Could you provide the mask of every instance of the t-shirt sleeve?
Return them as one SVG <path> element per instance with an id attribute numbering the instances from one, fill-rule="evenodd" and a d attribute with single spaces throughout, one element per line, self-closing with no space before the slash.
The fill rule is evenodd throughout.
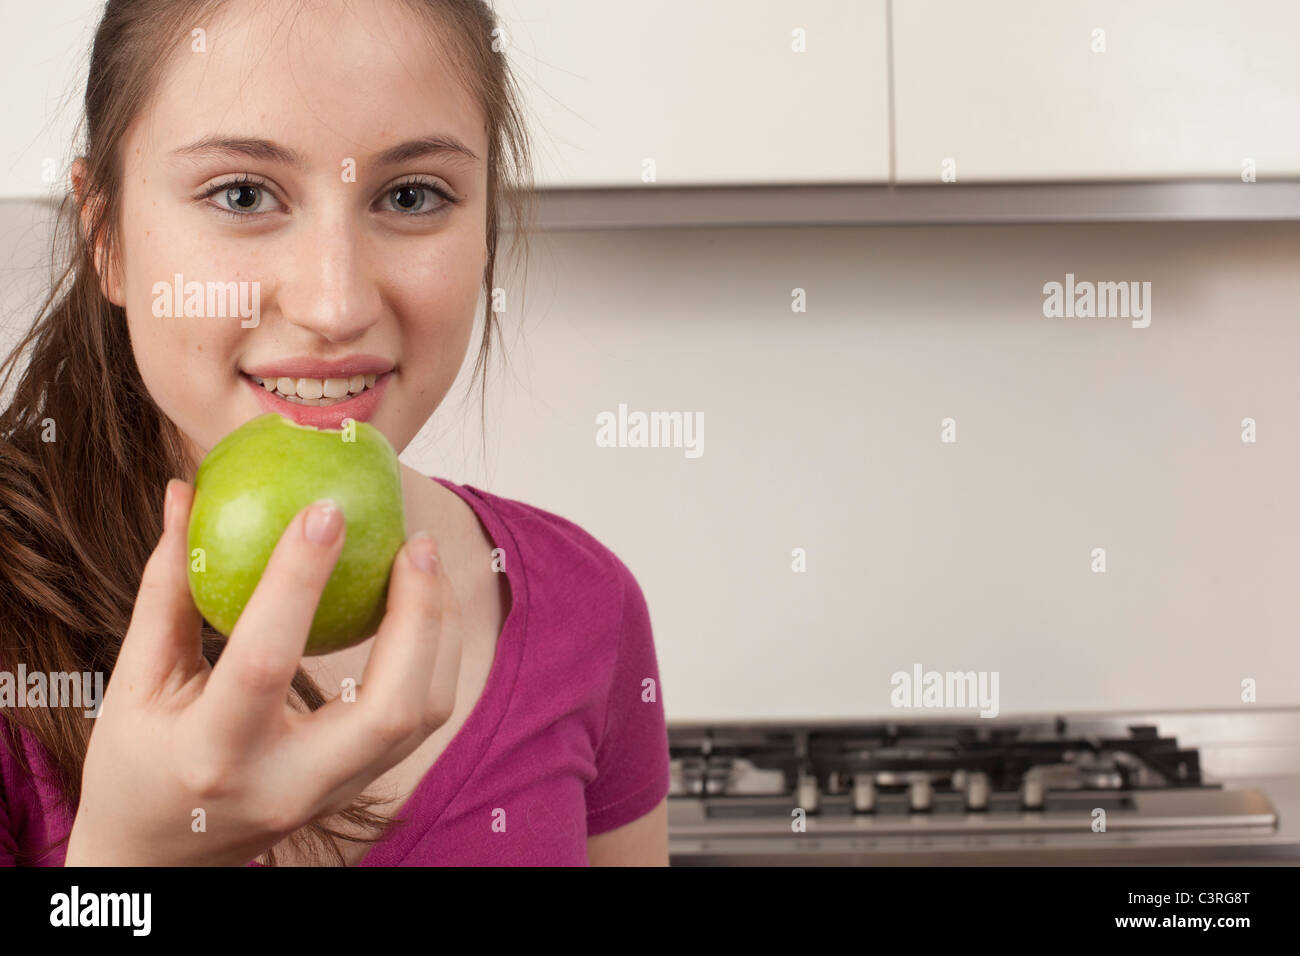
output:
<path id="1" fill-rule="evenodd" d="M 595 754 L 596 776 L 586 787 L 587 829 L 589 837 L 615 829 L 648 813 L 666 797 L 670 784 L 668 737 L 654 643 L 648 609 L 640 587 L 629 571 L 621 566 L 623 585 L 622 608 L 614 667 L 607 702 L 603 733 Z"/>

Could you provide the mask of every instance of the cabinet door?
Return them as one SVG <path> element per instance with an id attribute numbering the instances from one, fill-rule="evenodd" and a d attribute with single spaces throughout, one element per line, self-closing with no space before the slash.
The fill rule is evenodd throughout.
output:
<path id="1" fill-rule="evenodd" d="M 0 134 L 0 198 L 55 199 L 71 187 L 68 172 L 74 149 L 74 134 L 81 112 L 91 40 L 103 12 L 104 0 L 47 0 L 38 4 L 5 2 L 0 44 L 0 88 L 5 92 Z"/>
<path id="2" fill-rule="evenodd" d="M 889 150 L 885 0 L 657 0 L 645 3 L 602 0 L 497 0 L 511 65 L 524 89 L 534 141 L 538 186 L 640 186 L 649 180 L 664 185 L 887 182 Z"/>
<path id="3" fill-rule="evenodd" d="M 911 183 L 942 182 L 947 168 L 958 181 L 1164 179 L 1197 178 L 1241 180 L 1247 168 L 1261 180 L 1300 176 L 1300 2 L 1287 0 L 894 0 L 893 15 L 898 180 Z"/>

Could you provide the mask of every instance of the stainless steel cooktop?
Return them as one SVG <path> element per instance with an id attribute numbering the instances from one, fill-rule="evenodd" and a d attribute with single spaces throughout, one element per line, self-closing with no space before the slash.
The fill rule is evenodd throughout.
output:
<path id="1" fill-rule="evenodd" d="M 1053 717 L 1041 719 L 889 722 L 672 724 L 670 738 L 673 777 L 669 800 L 670 851 L 674 863 L 883 863 L 1174 862 L 1180 859 L 1300 859 L 1300 840 L 1278 840 L 1279 811 L 1264 790 L 1209 778 L 1202 770 L 1200 751 L 1153 722 L 1133 722 L 1122 717 Z"/>

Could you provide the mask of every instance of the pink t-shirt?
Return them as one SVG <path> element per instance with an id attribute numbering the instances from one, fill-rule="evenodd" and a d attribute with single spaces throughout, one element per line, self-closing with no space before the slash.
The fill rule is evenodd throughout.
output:
<path id="1" fill-rule="evenodd" d="M 668 795 L 669 783 L 668 738 L 650 621 L 644 598 L 632 574 L 615 555 L 574 523 L 541 509 L 437 478 L 472 506 L 503 555 L 512 600 L 485 688 L 470 716 L 397 815 L 407 821 L 370 849 L 361 866 L 484 865 L 586 865 L 586 839 L 642 817 Z M 13 864 L 17 853 L 32 854 L 70 831 L 72 814 L 56 805 L 52 789 L 39 779 L 33 787 L 9 752 L 7 734 L 0 734 L 0 865 Z M 38 776 L 48 773 L 44 750 L 23 730 L 22 743 Z M 38 865 L 62 865 L 66 844 L 33 861 Z"/>

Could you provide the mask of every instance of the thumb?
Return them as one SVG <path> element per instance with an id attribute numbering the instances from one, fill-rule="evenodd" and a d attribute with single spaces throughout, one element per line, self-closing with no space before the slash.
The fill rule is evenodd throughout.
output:
<path id="1" fill-rule="evenodd" d="M 115 675 L 127 674 L 131 685 L 150 695 L 162 690 L 172 676 L 187 679 L 204 664 L 200 634 L 201 616 L 195 606 L 189 588 L 188 525 L 194 490 L 184 481 L 173 479 L 168 482 L 164 497 L 164 530 L 144 569 L 131 620 L 114 671 Z"/>

